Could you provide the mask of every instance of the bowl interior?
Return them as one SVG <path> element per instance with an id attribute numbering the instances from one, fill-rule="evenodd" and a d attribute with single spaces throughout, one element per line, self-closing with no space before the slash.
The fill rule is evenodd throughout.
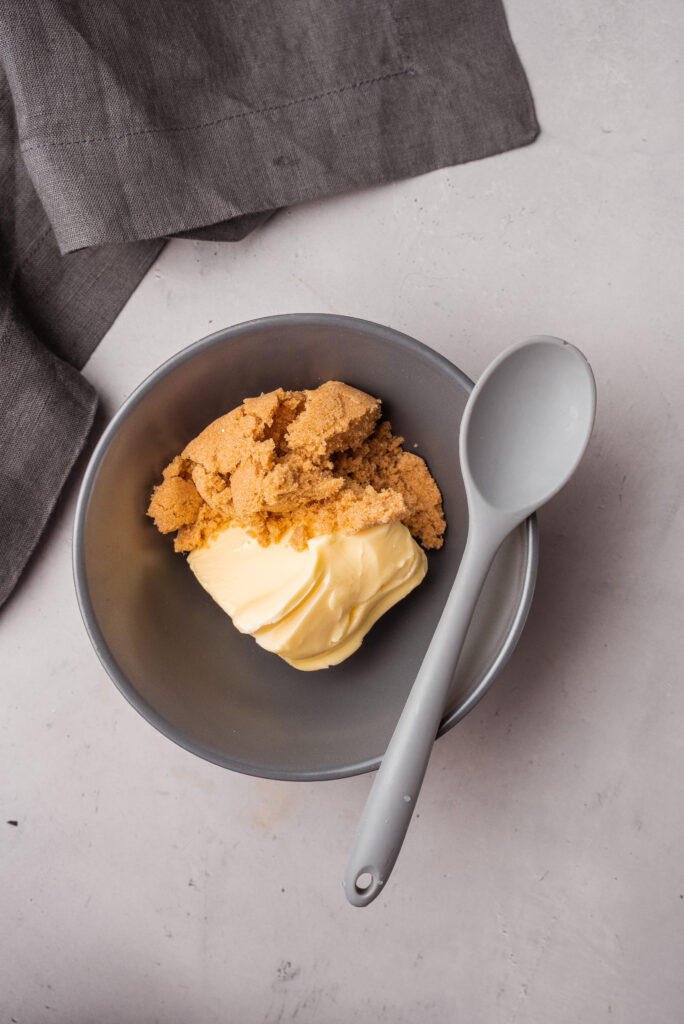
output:
<path id="1" fill-rule="evenodd" d="M 78 506 L 75 534 L 75 574 L 80 603 L 91 638 L 108 672 L 132 704 L 167 736 L 201 756 L 236 770 L 276 778 L 333 778 L 371 769 L 379 763 L 426 649 L 458 567 L 465 539 L 466 503 L 458 463 L 459 424 L 471 384 L 455 367 L 428 349 L 387 328 L 345 318 L 300 315 L 270 318 L 227 329 L 185 350 L 158 370 L 129 398 L 105 432 L 86 473 Z M 161 536 L 145 514 L 150 492 L 168 461 L 209 422 L 251 396 L 277 388 L 312 388 L 329 379 L 341 380 L 382 398 L 383 412 L 410 448 L 425 458 L 442 491 L 448 528 L 444 548 L 430 554 L 426 581 L 375 624 L 359 651 L 340 666 L 314 673 L 300 673 L 240 633 L 196 581 L 169 538 Z M 536 540 L 528 522 L 511 536 L 498 554 L 481 597 L 445 711 L 444 729 L 464 713 L 509 653 L 530 599 Z"/>

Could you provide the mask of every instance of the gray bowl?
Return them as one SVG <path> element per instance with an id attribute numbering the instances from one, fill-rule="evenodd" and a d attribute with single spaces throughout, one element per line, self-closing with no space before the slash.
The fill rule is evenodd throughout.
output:
<path id="1" fill-rule="evenodd" d="M 458 462 L 459 424 L 472 383 L 458 368 L 424 345 L 389 328 L 361 320 L 319 313 L 268 317 L 224 329 L 183 350 L 158 368 L 125 402 L 103 434 L 86 471 L 77 504 L 74 535 L 75 586 L 86 628 L 102 664 L 125 697 L 158 730 L 191 752 L 230 769 L 269 778 L 307 780 L 343 777 L 377 768 L 426 649 L 458 567 L 465 540 L 467 512 Z M 340 666 L 313 673 L 300 673 L 237 631 L 188 570 L 185 561 L 145 515 L 149 494 L 163 467 L 210 421 L 239 404 L 244 398 L 282 386 L 289 389 L 314 388 L 327 379 L 339 379 L 380 397 L 393 427 L 428 464 L 442 490 L 448 528 L 444 548 L 430 554 L 426 581 L 375 624 L 359 651 Z M 477 703 L 510 656 L 524 624 L 534 589 L 539 541 L 533 517 L 506 541 L 496 558 L 481 597 L 453 683 L 439 734 L 449 729 Z"/>

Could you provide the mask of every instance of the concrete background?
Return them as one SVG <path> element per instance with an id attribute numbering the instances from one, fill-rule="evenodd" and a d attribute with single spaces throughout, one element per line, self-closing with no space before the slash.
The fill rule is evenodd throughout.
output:
<path id="1" fill-rule="evenodd" d="M 558 1022 L 676 1024 L 684 1006 L 684 714 L 682 357 L 684 165 L 682 150 L 684 8 L 678 0 L 584 0 L 563 6 L 508 0 L 509 21 L 535 97 L 543 134 L 533 146 L 481 162 L 287 211 L 240 245 L 175 242 L 163 253 L 85 369 L 110 414 L 149 371 L 178 349 L 221 326 L 270 313 L 331 310 L 384 322 L 425 341 L 475 378 L 502 347 L 533 333 L 559 334 L 583 348 L 596 372 L 600 408 L 591 448 L 574 480 L 540 515 L 542 551 L 538 587 L 528 626 L 510 664 L 479 707 L 436 746 L 414 822 L 385 895 L 364 912 L 346 905 L 340 883 L 352 835 L 371 777 L 319 784 L 286 784 L 243 777 L 202 762 L 165 740 L 128 706 L 100 668 L 81 623 L 71 582 L 70 543 L 77 482 L 74 477 L 31 567 L 0 618 L 0 795 L 0 1023 L 147 1024 L 390 1022 L 394 1024 L 514 1024 Z"/>

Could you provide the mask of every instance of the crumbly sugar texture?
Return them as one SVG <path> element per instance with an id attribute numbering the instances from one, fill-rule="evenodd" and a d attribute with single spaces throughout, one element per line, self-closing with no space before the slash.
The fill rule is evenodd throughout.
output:
<path id="1" fill-rule="evenodd" d="M 337 531 L 349 534 L 377 525 L 400 520 L 425 548 L 441 548 L 445 529 L 441 493 L 422 458 L 403 449 L 403 438 L 393 435 L 389 421 L 380 421 L 380 400 L 338 381 L 329 381 L 314 390 L 297 391 L 276 390 L 244 401 L 240 406 L 209 424 L 164 470 L 162 482 L 154 488 L 147 512 L 161 533 L 175 533 L 175 549 L 183 553 L 203 546 L 215 532 L 230 525 L 240 525 L 265 545 L 285 538 L 296 548 L 303 549 L 310 538 Z"/>

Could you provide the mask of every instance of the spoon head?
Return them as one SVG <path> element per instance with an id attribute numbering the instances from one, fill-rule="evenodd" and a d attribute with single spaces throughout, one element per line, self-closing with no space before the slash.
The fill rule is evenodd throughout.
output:
<path id="1" fill-rule="evenodd" d="M 460 454 L 465 483 L 469 496 L 476 494 L 495 512 L 521 519 L 551 498 L 572 475 L 586 448 L 594 421 L 596 401 L 595 381 L 588 363 L 580 351 L 560 338 L 536 337 L 507 349 L 490 365 L 473 389 L 462 420 L 460 439 Z"/>

